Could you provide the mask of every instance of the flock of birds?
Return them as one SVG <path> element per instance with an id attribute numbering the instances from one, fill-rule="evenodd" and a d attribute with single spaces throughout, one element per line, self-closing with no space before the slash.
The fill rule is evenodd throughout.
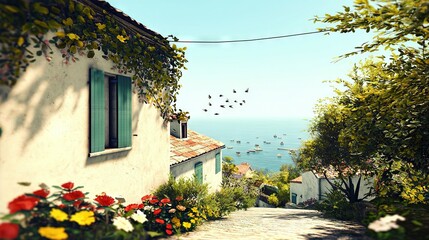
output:
<path id="1" fill-rule="evenodd" d="M 239 106 L 243 106 L 246 102 L 246 100 L 236 100 L 239 96 L 238 92 L 234 89 L 232 91 L 234 100 L 230 100 L 230 98 L 221 93 L 217 99 L 215 96 L 208 95 L 209 102 L 208 103 L 208 108 L 204 108 L 203 111 L 206 112 L 210 112 L 211 109 L 214 109 L 214 115 L 220 115 L 218 107 L 226 109 L 226 108 L 230 108 L 233 109 L 236 105 Z M 245 93 L 249 93 L 249 88 L 248 88 L 243 92 Z"/>

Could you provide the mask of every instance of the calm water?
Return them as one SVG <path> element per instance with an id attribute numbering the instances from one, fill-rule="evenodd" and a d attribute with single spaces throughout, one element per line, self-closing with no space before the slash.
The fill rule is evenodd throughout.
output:
<path id="1" fill-rule="evenodd" d="M 223 119 L 191 119 L 188 123 L 188 128 L 195 131 L 223 142 L 227 146 L 223 150 L 223 156 L 229 156 L 233 157 L 236 164 L 243 162 L 249 162 L 254 169 L 259 169 L 273 171 L 278 171 L 282 164 L 293 164 L 287 150 L 280 150 L 277 148 L 294 149 L 299 147 L 302 141 L 306 140 L 309 135 L 307 131 L 309 121 L 301 118 L 293 119 Z M 255 149 L 255 144 L 259 145 L 262 151 L 251 152 L 247 153 L 248 150 Z M 284 145 L 280 145 L 282 141 Z"/>

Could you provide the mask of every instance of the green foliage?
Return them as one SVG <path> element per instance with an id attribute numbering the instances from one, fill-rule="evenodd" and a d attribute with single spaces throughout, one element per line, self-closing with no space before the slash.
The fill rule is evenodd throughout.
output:
<path id="1" fill-rule="evenodd" d="M 180 178 L 175 180 L 171 175 L 167 183 L 161 185 L 155 190 L 153 194 L 157 196 L 161 196 L 171 198 L 169 199 L 174 199 L 178 197 L 183 197 L 183 205 L 187 207 L 192 207 L 197 206 L 198 208 L 202 207 L 202 203 L 203 199 L 207 198 L 208 194 L 208 185 L 199 183 L 195 178 L 190 179 Z"/>
<path id="2" fill-rule="evenodd" d="M 268 203 L 273 206 L 278 207 L 280 202 L 279 201 L 279 200 L 276 195 L 277 194 L 272 193 L 274 194 L 269 195 L 268 199 Z"/>
<path id="3" fill-rule="evenodd" d="M 349 220 L 353 219 L 353 210 L 352 206 L 347 200 L 344 194 L 338 189 L 332 189 L 318 205 L 316 205 L 316 209 L 322 212 L 326 217 L 330 217 L 342 220 Z"/>
<path id="4" fill-rule="evenodd" d="M 346 33 L 360 29 L 376 33 L 372 41 L 362 44 L 357 51 L 344 56 L 348 56 L 359 52 L 372 52 L 382 48 L 389 54 L 389 58 L 382 56 L 368 60 L 355 66 L 350 76 L 351 81 L 337 80 L 342 86 L 341 90 L 336 90 L 338 96 L 318 109 L 319 113 L 334 112 L 330 109 L 336 109 L 336 118 L 316 118 L 317 124 L 329 121 L 336 132 L 331 133 L 317 131 L 319 138 L 324 138 L 325 144 L 333 139 L 337 146 L 331 149 L 337 160 L 342 148 L 347 149 L 352 159 L 358 159 L 364 165 L 357 166 L 366 170 L 374 169 L 377 176 L 376 189 L 379 195 L 394 198 L 400 198 L 408 203 L 426 202 L 424 196 L 429 191 L 423 183 L 428 181 L 429 173 L 429 99 L 427 98 L 429 90 L 429 58 L 427 54 L 427 42 L 429 35 L 427 28 L 429 8 L 427 1 L 419 0 L 404 0 L 394 1 L 376 0 L 370 1 L 360 0 L 355 2 L 353 8 L 344 7 L 344 11 L 331 15 L 327 14 L 323 18 L 317 17 L 315 21 L 329 23 L 335 26 L 325 28 L 326 31 Z M 323 144 L 316 138 L 307 143 L 301 154 L 303 156 L 302 166 L 312 166 L 313 160 L 308 156 L 321 155 L 317 149 Z M 346 161 L 344 165 L 351 166 Z"/>
<path id="5" fill-rule="evenodd" d="M 135 32 L 132 28 L 126 27 L 113 16 L 104 10 L 99 12 L 79 2 L 71 0 L 54 1 L 44 0 L 33 1 L 17 0 L 0 4 L 0 43 L 1 47 L 0 68 L 1 75 L 0 84 L 14 85 L 24 70 L 40 56 L 44 56 L 47 61 L 52 60 L 53 45 L 62 53 L 63 63 L 67 64 L 78 60 L 82 55 L 92 59 L 97 51 L 102 51 L 102 57 L 113 62 L 116 70 L 120 73 L 132 73 L 135 88 L 141 100 L 147 103 L 151 103 L 161 110 L 161 114 L 165 119 L 175 111 L 176 96 L 180 87 L 179 81 L 186 62 L 184 48 L 179 48 L 175 45 L 170 47 L 167 40 L 149 30 L 147 31 L 148 37 Z"/>

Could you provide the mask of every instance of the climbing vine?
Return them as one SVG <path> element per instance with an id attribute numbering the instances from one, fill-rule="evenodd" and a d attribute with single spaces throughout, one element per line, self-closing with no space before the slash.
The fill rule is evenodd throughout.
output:
<path id="1" fill-rule="evenodd" d="M 94 58 L 96 51 L 102 51 L 102 57 L 113 62 L 115 71 L 125 74 L 130 72 L 133 76 L 133 83 L 141 101 L 155 105 L 161 112 L 162 118 L 167 119 L 175 111 L 176 96 L 180 87 L 179 80 L 186 63 L 185 54 L 186 48 L 179 48 L 175 45 L 170 46 L 167 40 L 156 34 L 143 35 L 132 28 L 123 24 L 105 10 L 97 10 L 74 0 L 40 0 L 36 1 L 26 0 L 18 0 L 14 1 L 0 0 L 0 53 L 0 84 L 13 86 L 29 65 L 36 61 L 36 56 L 43 56 L 48 61 L 52 61 L 53 48 L 58 48 L 62 55 L 63 63 L 67 64 L 77 61 L 80 57 Z"/>

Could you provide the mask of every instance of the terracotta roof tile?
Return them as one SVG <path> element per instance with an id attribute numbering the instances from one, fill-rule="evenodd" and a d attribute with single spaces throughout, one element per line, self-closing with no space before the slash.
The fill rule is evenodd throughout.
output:
<path id="1" fill-rule="evenodd" d="M 176 164 L 190 159 L 220 148 L 224 148 L 226 146 L 221 142 L 216 140 L 198 133 L 189 129 L 187 134 L 188 138 L 184 139 L 179 139 L 173 136 L 170 136 L 170 165 Z"/>
<path id="2" fill-rule="evenodd" d="M 302 183 L 302 176 L 300 176 L 294 179 L 290 180 L 290 182 L 297 183 Z"/>

